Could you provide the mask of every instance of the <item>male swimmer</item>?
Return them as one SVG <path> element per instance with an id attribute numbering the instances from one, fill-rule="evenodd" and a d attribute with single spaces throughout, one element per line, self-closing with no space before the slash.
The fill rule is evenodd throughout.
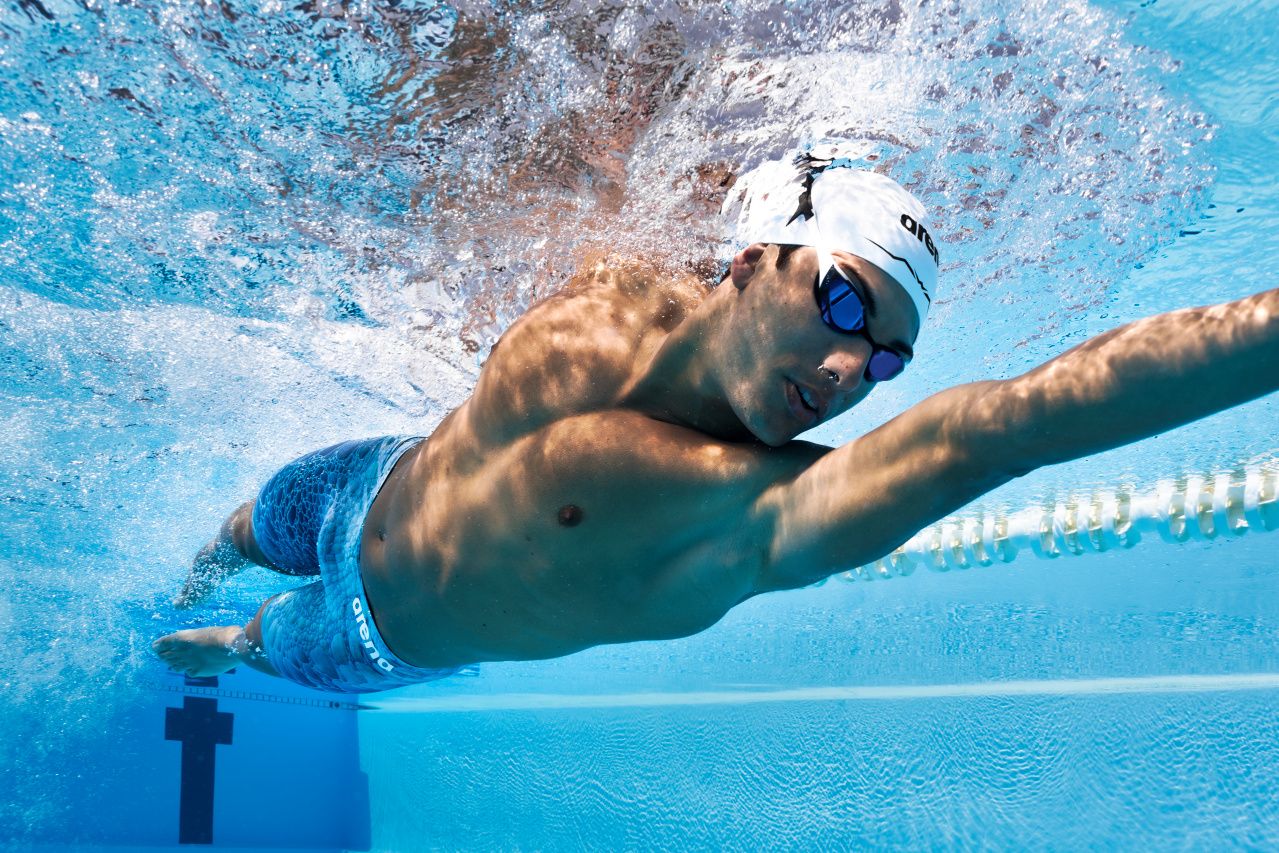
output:
<path id="1" fill-rule="evenodd" d="M 936 289 L 939 253 L 920 202 L 892 181 L 821 149 L 757 170 L 745 198 L 741 233 L 753 241 L 735 256 L 717 288 L 640 263 L 598 262 L 512 325 L 486 363 L 472 396 L 427 438 L 391 437 L 349 442 L 304 456 L 274 475 L 199 554 L 176 604 L 193 605 L 223 578 L 251 564 L 319 579 L 267 600 L 248 624 L 179 631 L 154 642 L 156 651 L 175 671 L 212 676 L 240 663 L 317 688 L 362 693 L 438 678 L 476 662 L 552 658 L 601 644 L 682 637 L 704 630 L 752 595 L 804 586 L 889 553 L 918 530 L 1001 484 L 1037 468 L 1132 442 L 1279 389 L 1279 290 L 1143 319 L 1098 336 L 1014 379 L 966 384 L 936 394 L 850 444 L 835 449 L 792 439 L 843 412 L 907 368 Z"/>

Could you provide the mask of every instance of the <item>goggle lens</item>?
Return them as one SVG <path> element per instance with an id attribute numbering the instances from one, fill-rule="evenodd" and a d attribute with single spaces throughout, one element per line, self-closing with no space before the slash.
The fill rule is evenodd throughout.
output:
<path id="1" fill-rule="evenodd" d="M 866 378 L 873 382 L 879 382 L 891 380 L 901 373 L 905 366 L 905 362 L 899 354 L 887 349 L 874 349 L 865 371 Z"/>
<path id="2" fill-rule="evenodd" d="M 817 286 L 817 299 L 820 313 L 824 322 L 833 329 L 848 334 L 860 334 L 871 343 L 872 353 L 864 372 L 865 378 L 872 383 L 892 380 L 904 370 L 906 360 L 894 350 L 881 347 L 871 340 L 865 329 L 865 307 L 860 296 L 850 283 L 832 266 Z"/>
<path id="3" fill-rule="evenodd" d="M 836 274 L 833 269 L 827 276 L 824 289 L 825 293 L 826 312 L 828 316 L 824 318 L 828 324 L 843 332 L 858 332 L 864 327 L 865 317 L 865 308 L 859 295 L 846 280 Z"/>

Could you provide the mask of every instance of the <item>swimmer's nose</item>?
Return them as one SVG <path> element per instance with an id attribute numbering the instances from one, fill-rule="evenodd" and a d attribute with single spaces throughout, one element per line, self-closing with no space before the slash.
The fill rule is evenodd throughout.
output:
<path id="1" fill-rule="evenodd" d="M 820 371 L 831 385 L 835 393 L 850 394 L 854 392 L 862 385 L 864 373 L 871 354 L 869 345 L 858 348 L 852 348 L 832 353 L 824 360 Z"/>

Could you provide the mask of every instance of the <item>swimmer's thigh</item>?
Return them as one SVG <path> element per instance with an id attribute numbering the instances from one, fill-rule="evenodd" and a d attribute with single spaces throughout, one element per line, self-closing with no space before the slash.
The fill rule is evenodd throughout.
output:
<path id="1" fill-rule="evenodd" d="M 263 607 L 260 616 L 261 643 L 267 660 L 280 676 L 299 684 L 317 689 L 341 692 L 357 692 L 361 679 L 357 673 L 365 668 L 362 661 L 353 660 L 340 613 L 336 612 L 326 596 L 323 583 L 316 581 L 274 597 Z"/>
<path id="2" fill-rule="evenodd" d="M 252 508 L 252 536 L 270 568 L 289 575 L 314 576 L 320 573 L 317 542 L 329 506 L 350 480 L 353 471 L 362 461 L 358 452 L 365 442 L 349 441 L 307 454 L 286 465 L 270 478 L 260 491 Z"/>

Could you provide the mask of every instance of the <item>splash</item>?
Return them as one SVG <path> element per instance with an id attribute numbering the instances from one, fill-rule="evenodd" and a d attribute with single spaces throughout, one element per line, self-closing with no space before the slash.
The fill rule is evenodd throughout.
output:
<path id="1" fill-rule="evenodd" d="M 126 701 L 138 668 L 190 557 L 226 513 L 290 456 L 348 436 L 427 431 L 466 395 L 493 340 L 534 301 L 553 292 L 590 250 L 645 255 L 713 277 L 735 247 L 717 212 L 735 176 L 807 139 L 860 139 L 873 166 L 893 174 L 935 211 L 944 262 L 939 327 L 988 329 L 989 336 L 941 334 L 919 392 L 950 383 L 979 367 L 1007 375 L 1081 333 L 1088 313 L 1123 287 L 1126 273 L 1191 219 L 1213 175 L 1204 152 L 1213 126 L 1171 83 L 1178 69 L 1168 56 L 1127 43 L 1124 18 L 1077 1 L 1016 3 L 679 3 L 331 2 L 278 3 L 21 0 L 0 10 L 0 364 L 5 542 L 0 567 L 4 719 L 23 722 L 21 737 L 53 756 L 76 731 L 109 729 L 112 701 Z M 229 620 L 270 589 L 248 580 L 211 606 Z M 33 801 L 12 804 L 16 821 L 54 820 Z"/>

